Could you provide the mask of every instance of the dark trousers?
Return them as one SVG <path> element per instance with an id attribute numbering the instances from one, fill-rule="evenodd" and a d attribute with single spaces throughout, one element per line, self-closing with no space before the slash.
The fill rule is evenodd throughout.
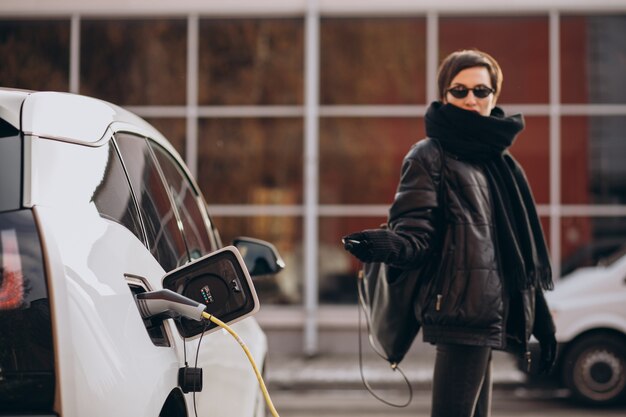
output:
<path id="1" fill-rule="evenodd" d="M 448 344 L 438 344 L 434 372 L 433 384 L 431 417 L 489 417 L 491 413 L 491 393 L 492 389 L 491 372 L 491 347 Z"/>

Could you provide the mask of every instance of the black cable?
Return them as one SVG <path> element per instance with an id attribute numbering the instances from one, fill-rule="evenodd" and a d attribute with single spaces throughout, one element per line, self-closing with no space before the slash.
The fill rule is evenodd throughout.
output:
<path id="1" fill-rule="evenodd" d="M 206 331 L 209 326 L 210 322 L 206 321 L 202 332 L 197 346 L 196 355 L 194 366 L 197 369 L 199 352 L 202 339 Z M 195 417 L 198 417 L 197 411 L 196 400 L 196 392 L 194 389 L 193 396 L 193 401 L 194 411 Z"/>
<path id="2" fill-rule="evenodd" d="M 199 352 L 202 339 L 204 335 L 210 324 L 208 321 L 205 324 L 199 340 L 196 353 L 196 357 L 194 367 L 197 367 L 198 361 Z"/>
<path id="3" fill-rule="evenodd" d="M 390 362 L 386 355 L 382 354 L 374 342 L 371 332 L 370 321 L 367 312 L 362 288 L 364 284 L 363 279 L 360 278 L 357 283 L 358 293 L 358 341 L 359 363 L 359 369 L 362 382 L 370 394 L 379 401 L 387 405 L 398 408 L 405 408 L 412 402 L 413 394 L 413 390 L 409 380 L 403 371 L 399 367 L 397 363 Z M 393 371 L 399 371 L 408 387 L 409 396 L 406 402 L 399 404 L 388 401 L 376 394 L 365 377 L 363 370 L 362 328 L 362 315 L 364 312 L 366 319 L 366 325 L 369 337 L 368 339 L 371 347 L 378 356 L 389 362 Z"/>

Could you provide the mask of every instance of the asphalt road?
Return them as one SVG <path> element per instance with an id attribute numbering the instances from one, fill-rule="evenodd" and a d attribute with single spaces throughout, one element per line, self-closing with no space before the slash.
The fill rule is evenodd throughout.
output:
<path id="1" fill-rule="evenodd" d="M 430 401 L 429 394 L 425 391 L 415 392 L 412 403 L 406 408 L 394 408 L 380 403 L 364 390 L 332 390 L 324 391 L 276 390 L 271 393 L 273 401 L 281 417 L 409 417 L 428 417 L 430 412 Z M 585 417 L 596 416 L 609 417 L 626 416 L 626 406 L 617 408 L 601 409 L 587 408 L 577 405 L 566 399 L 566 393 L 557 391 L 550 392 L 537 390 L 531 391 L 520 389 L 515 390 L 494 392 L 492 411 L 492 417 L 535 417 L 539 416 L 554 417 Z M 390 392 L 383 393 L 386 397 L 394 401 L 401 402 L 405 398 L 406 392 Z"/>

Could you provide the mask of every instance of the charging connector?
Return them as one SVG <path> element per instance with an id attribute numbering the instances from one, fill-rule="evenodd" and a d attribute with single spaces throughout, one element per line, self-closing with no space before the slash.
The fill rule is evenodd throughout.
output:
<path id="1" fill-rule="evenodd" d="M 202 314 L 206 307 L 203 303 L 199 303 L 168 289 L 164 289 L 156 291 L 140 293 L 135 296 L 136 300 L 141 315 L 144 319 L 157 316 L 165 318 L 176 318 L 181 316 L 198 321 L 202 321 Z"/>

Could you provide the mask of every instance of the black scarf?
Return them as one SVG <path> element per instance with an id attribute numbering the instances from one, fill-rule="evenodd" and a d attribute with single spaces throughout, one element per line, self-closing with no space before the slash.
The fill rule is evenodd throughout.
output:
<path id="1" fill-rule="evenodd" d="M 492 198 L 494 202 L 498 249 L 504 272 L 506 283 L 509 288 L 527 289 L 531 285 L 549 289 L 553 288 L 549 255 L 531 191 L 523 170 L 508 151 L 518 133 L 525 127 L 522 115 L 507 116 L 496 106 L 488 117 L 448 104 L 433 101 L 426 113 L 425 120 L 427 136 L 438 139 L 445 151 L 461 160 L 483 166 L 488 180 Z"/>

